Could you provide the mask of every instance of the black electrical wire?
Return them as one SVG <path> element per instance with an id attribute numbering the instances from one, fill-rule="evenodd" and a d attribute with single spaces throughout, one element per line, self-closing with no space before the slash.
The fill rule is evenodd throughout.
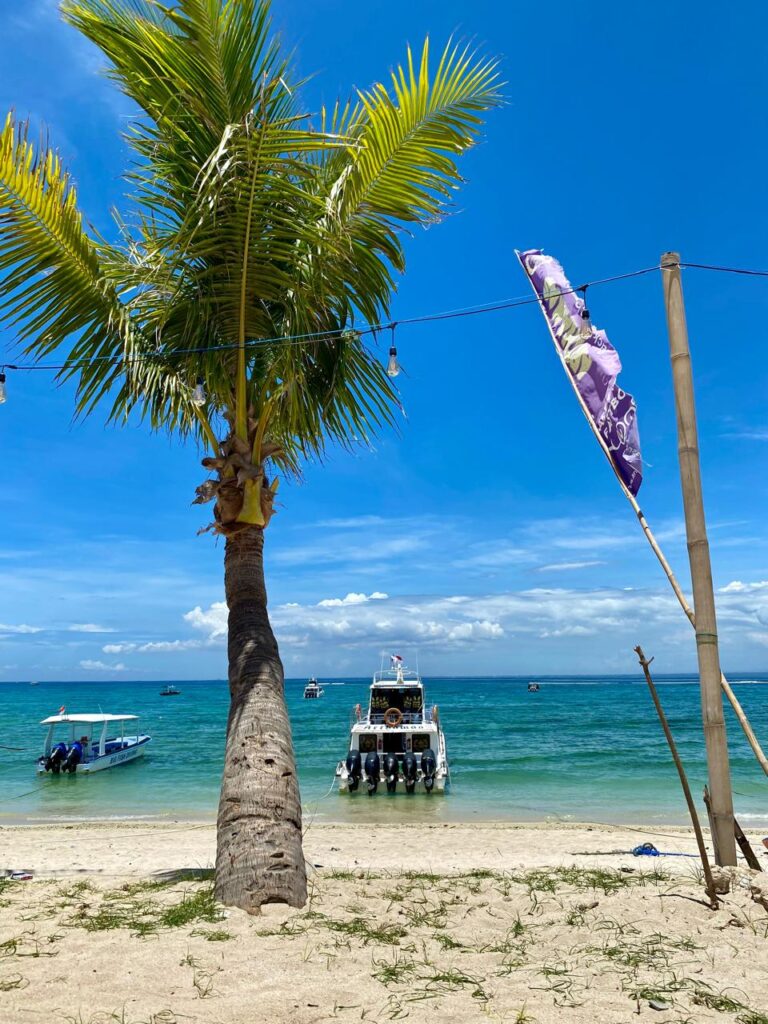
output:
<path id="1" fill-rule="evenodd" d="M 284 336 L 246 341 L 244 348 L 248 349 L 269 344 L 308 344 L 314 341 L 333 341 L 348 333 L 360 335 L 373 334 L 401 325 L 415 325 L 500 311 L 540 303 L 538 297 L 520 296 L 506 300 L 470 307 L 374 324 L 364 324 L 359 328 L 351 327 L 291 336 Z M 99 363 L 111 365 L 127 365 L 155 360 L 169 360 L 180 356 L 238 350 L 239 344 L 227 344 L 216 346 L 176 350 L 169 352 L 160 351 L 127 359 L 111 356 L 98 357 L 59 364 L 42 363 L 18 364 L 7 363 L 0 366 L 0 370 L 25 371 L 52 371 L 75 370 L 79 367 Z M 660 270 L 657 265 L 646 268 L 589 282 L 562 292 L 562 294 L 573 294 L 587 287 L 594 287 L 642 276 Z"/>

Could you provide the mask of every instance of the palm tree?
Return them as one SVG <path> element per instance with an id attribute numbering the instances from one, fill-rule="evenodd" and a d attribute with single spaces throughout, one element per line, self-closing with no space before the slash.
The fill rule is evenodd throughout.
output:
<path id="1" fill-rule="evenodd" d="M 329 444 L 350 446 L 391 422 L 397 396 L 386 373 L 355 330 L 356 322 L 378 323 L 387 318 L 396 275 L 404 271 L 403 229 L 438 220 L 461 181 L 454 160 L 478 138 L 483 112 L 500 102 L 495 62 L 450 44 L 432 69 L 428 43 L 391 74 L 390 86 L 380 84 L 312 117 L 301 106 L 301 88 L 270 32 L 268 0 L 62 0 L 63 17 L 104 52 L 111 77 L 139 109 L 127 136 L 136 158 L 128 173 L 133 203 L 111 244 L 84 226 L 72 180 L 47 142 L 35 146 L 26 127 L 9 116 L 0 139 L 0 273 L 5 281 L 1 311 L 27 356 L 37 361 L 57 353 L 60 379 L 75 381 L 77 414 L 85 415 L 106 402 L 108 420 L 123 422 L 130 416 L 206 446 L 208 478 L 197 490 L 197 502 L 214 501 L 213 531 L 225 536 L 225 588 L 229 614 L 228 656 L 231 700 L 218 822 L 216 893 L 219 900 L 252 911 L 268 901 L 301 906 L 307 897 L 299 795 L 279 650 L 268 619 L 263 560 L 264 531 L 270 520 L 279 474 L 298 475 L 306 459 L 322 457 Z"/>

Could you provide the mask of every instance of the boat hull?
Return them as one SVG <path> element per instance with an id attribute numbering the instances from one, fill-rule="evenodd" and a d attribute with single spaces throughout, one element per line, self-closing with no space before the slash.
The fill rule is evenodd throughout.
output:
<path id="1" fill-rule="evenodd" d="M 350 790 L 345 766 L 341 763 L 337 769 L 336 775 L 339 794 L 355 797 L 364 797 L 378 795 L 388 796 L 403 795 L 422 795 L 427 796 L 444 795 L 449 783 L 448 776 L 436 777 L 432 789 L 428 790 L 425 786 L 422 778 L 418 778 L 412 792 L 407 794 L 404 777 L 400 776 L 393 791 L 388 790 L 386 783 L 383 779 L 379 781 L 375 792 L 369 793 L 367 781 L 363 778 L 356 789 Z"/>

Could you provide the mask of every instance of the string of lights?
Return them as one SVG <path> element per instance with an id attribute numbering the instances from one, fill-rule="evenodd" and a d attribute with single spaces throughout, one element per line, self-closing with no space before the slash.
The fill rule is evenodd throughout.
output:
<path id="1" fill-rule="evenodd" d="M 386 371 L 393 378 L 401 373 L 395 342 L 396 327 L 418 325 L 503 311 L 539 303 L 539 298 L 526 295 L 476 305 L 372 324 L 368 323 L 325 331 L 247 340 L 244 345 L 246 350 L 267 345 L 297 345 L 338 340 L 352 333 L 359 337 L 391 331 L 391 341 Z M 0 405 L 7 400 L 6 371 L 29 372 L 41 371 L 46 372 L 75 371 L 80 367 L 100 364 L 124 366 L 157 360 L 168 361 L 190 355 L 207 355 L 218 352 L 236 351 L 240 347 L 236 342 L 221 345 L 149 352 L 130 357 L 118 356 L 103 356 L 60 363 L 37 362 L 0 364 Z M 597 287 L 647 275 L 661 269 L 656 265 L 604 278 L 592 280 L 573 288 L 566 294 L 581 293 L 585 295 L 588 288 Z M 755 277 L 768 277 L 768 271 L 680 261 L 679 267 Z M 202 406 L 206 401 L 203 378 L 197 377 L 191 396 L 193 403 Z"/>

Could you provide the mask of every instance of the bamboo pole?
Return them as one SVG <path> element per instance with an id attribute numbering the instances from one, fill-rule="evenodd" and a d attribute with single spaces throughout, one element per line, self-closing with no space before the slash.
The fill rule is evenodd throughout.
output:
<path id="1" fill-rule="evenodd" d="M 696 643 L 713 820 L 721 864 L 736 865 L 735 829 L 727 741 L 723 710 L 715 603 L 701 482 L 693 383 L 678 254 L 664 253 L 661 262 L 677 420 L 679 462 L 696 625 Z"/>
<path id="2" fill-rule="evenodd" d="M 691 819 L 702 864 L 706 884 L 705 888 L 713 909 L 717 909 L 719 905 L 699 819 L 681 759 L 680 758 L 654 683 L 650 673 L 650 662 L 645 657 L 642 649 L 639 645 L 634 648 L 641 665 L 663 730 L 678 773 Z"/>
<path id="3" fill-rule="evenodd" d="M 550 327 L 546 311 L 540 301 L 541 307 L 557 353 L 581 409 L 591 430 L 604 454 L 625 497 L 633 509 L 649 544 L 661 566 L 680 605 L 693 627 L 695 628 L 695 615 L 671 567 L 657 541 L 636 499 L 618 472 L 610 451 L 576 386 L 573 376 L 565 361 L 564 355 L 560 346 Z M 768 758 L 764 752 L 738 700 L 726 678 L 721 671 L 721 686 L 733 709 L 748 742 L 764 772 L 768 777 Z"/>

